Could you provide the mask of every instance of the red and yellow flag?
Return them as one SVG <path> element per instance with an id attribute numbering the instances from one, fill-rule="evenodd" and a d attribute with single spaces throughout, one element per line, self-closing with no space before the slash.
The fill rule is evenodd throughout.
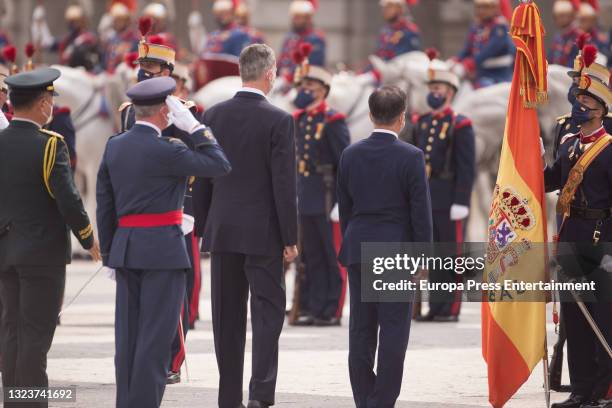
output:
<path id="1" fill-rule="evenodd" d="M 546 281 L 546 258 L 545 244 L 547 239 L 543 174 L 543 163 L 540 152 L 540 131 L 536 106 L 546 100 L 547 84 L 546 80 L 547 68 L 543 42 L 544 30 L 538 8 L 532 1 L 523 1 L 514 11 L 511 24 L 511 34 L 517 50 L 498 174 L 488 222 L 488 242 L 484 282 L 503 285 L 507 281 L 524 281 L 531 282 Z M 493 407 L 500 408 L 507 402 L 528 378 L 532 370 L 545 355 L 545 302 L 527 298 L 519 291 L 496 290 L 485 293 L 482 306 L 482 352 L 488 368 L 489 400 Z"/>

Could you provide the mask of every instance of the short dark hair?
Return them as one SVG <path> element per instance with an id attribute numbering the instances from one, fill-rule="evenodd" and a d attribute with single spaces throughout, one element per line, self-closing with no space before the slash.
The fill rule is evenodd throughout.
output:
<path id="1" fill-rule="evenodd" d="M 33 106 L 33 104 L 41 98 L 50 93 L 44 90 L 30 91 L 24 91 L 20 90 L 16 92 L 14 91 L 9 91 L 9 100 L 14 109 L 28 109 Z"/>
<path id="2" fill-rule="evenodd" d="M 406 92 L 395 86 L 384 86 L 374 91 L 370 96 L 368 102 L 371 115 L 375 124 L 382 125 L 389 125 L 396 121 L 400 115 L 402 115 L 406 109 Z"/>

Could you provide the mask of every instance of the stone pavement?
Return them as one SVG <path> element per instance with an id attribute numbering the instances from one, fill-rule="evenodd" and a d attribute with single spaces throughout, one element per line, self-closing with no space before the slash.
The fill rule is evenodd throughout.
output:
<path id="1" fill-rule="evenodd" d="M 486 368 L 481 355 L 480 341 L 480 303 L 464 304 L 461 322 L 457 323 L 413 323 L 405 365 L 404 381 L 397 408 L 453 408 L 488 407 Z M 114 297 L 115 283 L 100 273 L 62 317 L 62 325 L 58 328 L 49 357 L 48 369 L 51 386 L 77 386 L 77 403 L 50 404 L 61 408 L 80 407 L 113 407 L 115 395 L 114 378 Z M 348 342 L 348 317 L 343 326 L 332 328 L 300 328 L 285 326 L 280 343 L 280 363 L 277 390 L 277 407 L 309 407 L 334 408 L 353 407 L 347 368 Z M 196 330 L 190 332 L 187 339 L 188 380 L 184 370 L 182 383 L 167 387 L 162 407 L 216 407 L 216 389 L 218 377 L 214 350 L 210 311 L 210 282 L 208 263 L 203 261 L 203 291 L 200 309 L 202 320 L 196 323 Z M 532 408 L 545 407 L 542 385 L 542 368 L 540 364 L 534 371 L 530 379 L 507 406 L 511 408 Z M 92 262 L 76 262 L 68 268 L 66 303 L 97 268 Z M 249 330 L 245 370 L 245 385 L 248 384 L 251 357 Z M 564 399 L 565 395 L 552 392 L 552 402 Z M 549 344 L 554 343 L 556 336 L 549 325 Z M 290 297 L 292 280 L 288 278 L 287 292 Z M 569 383 L 566 374 L 563 383 Z"/>

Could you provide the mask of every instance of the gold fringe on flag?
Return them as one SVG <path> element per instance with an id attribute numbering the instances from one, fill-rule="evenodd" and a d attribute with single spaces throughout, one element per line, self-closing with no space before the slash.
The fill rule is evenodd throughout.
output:
<path id="1" fill-rule="evenodd" d="M 521 0 L 521 4 L 514 11 L 511 22 L 510 33 L 517 48 L 517 52 L 515 64 L 520 76 L 520 94 L 523 98 L 524 106 L 528 108 L 534 108 L 541 104 L 547 102 L 547 64 L 543 38 L 546 33 L 542 23 L 540 12 L 536 4 L 531 0 Z"/>

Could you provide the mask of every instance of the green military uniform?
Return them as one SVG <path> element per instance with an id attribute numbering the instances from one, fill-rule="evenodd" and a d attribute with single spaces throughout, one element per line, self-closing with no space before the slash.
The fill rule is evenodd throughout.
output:
<path id="1" fill-rule="evenodd" d="M 71 247 L 68 226 L 85 249 L 90 249 L 94 243 L 93 229 L 73 180 L 68 150 L 62 135 L 42 129 L 34 122 L 16 115 L 6 129 L 0 132 L 0 299 L 4 308 L 2 319 L 2 349 L 3 361 L 2 382 L 4 387 L 47 386 L 46 355 L 51 345 L 60 306 L 65 276 L 66 264 L 70 262 Z M 46 68 L 11 76 L 5 80 L 13 93 L 54 92 L 52 82 L 60 76 L 59 70 Z M 23 408 L 29 404 L 18 404 Z"/>

